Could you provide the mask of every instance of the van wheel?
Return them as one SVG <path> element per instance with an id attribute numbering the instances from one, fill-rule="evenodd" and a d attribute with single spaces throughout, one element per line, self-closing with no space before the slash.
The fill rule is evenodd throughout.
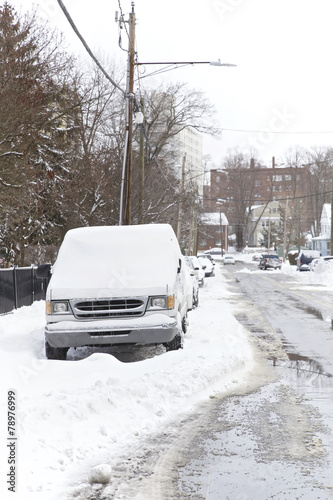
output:
<path id="1" fill-rule="evenodd" d="M 45 343 L 45 351 L 47 359 L 58 360 L 66 360 L 68 348 L 55 348 L 50 345 L 46 340 Z"/>
<path id="2" fill-rule="evenodd" d="M 182 332 L 185 334 L 187 330 L 187 316 L 186 314 L 183 318 L 182 323 Z"/>
<path id="3" fill-rule="evenodd" d="M 170 351 L 181 349 L 183 348 L 183 342 L 182 335 L 179 333 L 177 333 L 173 340 L 164 344 L 167 352 Z"/>

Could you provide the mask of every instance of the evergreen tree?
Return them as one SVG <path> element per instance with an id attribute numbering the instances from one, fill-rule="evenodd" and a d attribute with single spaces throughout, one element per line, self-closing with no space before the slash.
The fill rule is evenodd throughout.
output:
<path id="1" fill-rule="evenodd" d="M 59 170 L 64 171 L 68 149 L 72 148 L 72 141 L 68 140 L 73 123 L 74 110 L 70 81 L 71 60 L 60 51 L 61 43 L 49 33 L 46 27 L 38 24 L 34 15 L 19 19 L 17 13 L 6 1 L 0 8 L 0 184 L 1 206 L 0 234 L 2 251 L 6 258 L 16 263 L 24 264 L 24 250 L 27 246 L 46 242 L 54 225 L 56 196 L 53 195 L 55 184 L 59 184 Z"/>

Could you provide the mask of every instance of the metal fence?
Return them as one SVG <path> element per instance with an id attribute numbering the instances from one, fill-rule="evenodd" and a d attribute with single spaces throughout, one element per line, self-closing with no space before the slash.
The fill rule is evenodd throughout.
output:
<path id="1" fill-rule="evenodd" d="M 49 280 L 45 279 L 37 279 L 36 274 L 37 268 L 34 267 L 24 268 L 13 267 L 15 268 L 4 269 L 0 269 L 0 314 L 7 313 L 22 306 L 28 306 L 37 300 L 44 300 L 47 286 Z"/>

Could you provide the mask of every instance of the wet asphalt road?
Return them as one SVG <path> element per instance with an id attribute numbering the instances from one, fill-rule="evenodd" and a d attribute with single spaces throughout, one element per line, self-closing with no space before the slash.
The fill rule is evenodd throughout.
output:
<path id="1" fill-rule="evenodd" d="M 127 455 L 120 457 L 113 469 L 112 493 L 108 488 L 108 495 L 99 486 L 82 498 L 103 499 L 170 500 L 174 499 L 213 500 L 299 500 L 333 499 L 333 332 L 332 328 L 333 306 L 333 294 L 323 287 L 306 284 L 300 275 L 287 275 L 277 271 L 248 272 L 257 269 L 251 264 L 237 263 L 223 270 L 232 294 L 230 300 L 236 318 L 248 330 L 256 356 L 256 363 L 247 385 L 228 395 L 217 396 L 198 407 L 194 413 L 176 422 L 161 434 L 141 443 Z"/>
<path id="2" fill-rule="evenodd" d="M 223 399 L 216 406 L 216 425 L 208 432 L 199 437 L 196 456 L 186 464 L 180 475 L 183 498 L 226 500 L 304 499 L 309 500 L 333 498 L 333 332 L 332 328 L 333 306 L 333 294 L 324 287 L 307 284 L 302 274 L 286 275 L 278 271 L 247 272 L 257 270 L 250 264 L 239 263 L 224 270 L 233 291 L 240 294 L 235 301 L 235 316 L 252 334 L 253 340 L 268 363 L 266 371 L 252 374 L 256 383 L 242 394 Z"/>

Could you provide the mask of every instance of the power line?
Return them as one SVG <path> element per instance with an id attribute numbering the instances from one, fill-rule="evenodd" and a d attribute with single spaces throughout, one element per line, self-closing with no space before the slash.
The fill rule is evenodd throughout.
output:
<path id="1" fill-rule="evenodd" d="M 126 94 L 124 90 L 118 85 L 106 71 L 102 66 L 94 55 L 84 39 L 80 33 L 70 15 L 62 1 L 63 0 L 57 0 L 59 5 L 66 17 L 72 28 L 84 46 L 86 50 L 90 56 L 94 61 L 99 68 L 107 79 L 125 96 Z"/>
<path id="2" fill-rule="evenodd" d="M 333 134 L 333 131 L 274 131 L 270 129 L 262 130 L 252 130 L 240 129 L 226 128 L 222 128 L 222 131 L 236 132 L 247 133 L 259 133 L 280 134 L 329 134 Z"/>
<path id="3" fill-rule="evenodd" d="M 284 198 L 280 198 L 276 197 L 275 199 L 271 199 L 271 198 L 266 200 L 260 199 L 261 200 L 245 199 L 240 200 L 238 199 L 225 199 L 221 197 L 212 197 L 206 198 L 206 200 L 213 201 L 223 200 L 224 203 L 236 202 L 237 203 L 241 201 L 244 202 L 250 203 L 254 203 L 254 201 L 260 201 L 260 203 L 267 203 L 277 201 L 277 202 L 284 201 L 289 201 L 309 198 L 313 197 L 317 197 L 328 194 L 332 194 L 333 192 L 332 190 L 328 191 L 325 191 L 320 193 L 316 193 L 307 195 L 297 196 L 291 196 Z"/>

